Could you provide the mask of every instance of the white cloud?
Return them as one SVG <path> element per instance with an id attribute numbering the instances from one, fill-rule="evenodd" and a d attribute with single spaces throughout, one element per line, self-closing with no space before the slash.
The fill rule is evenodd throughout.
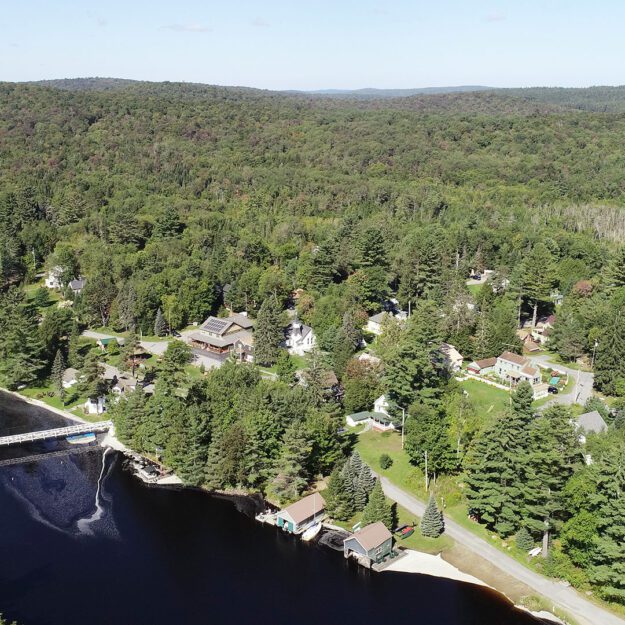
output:
<path id="1" fill-rule="evenodd" d="M 251 25 L 255 27 L 261 27 L 259 28 L 265 27 L 269 27 L 270 25 L 264 18 L 260 17 L 256 17 L 251 21 Z"/>
<path id="2" fill-rule="evenodd" d="M 196 33 L 205 32 L 209 32 L 212 30 L 208 27 L 200 24 L 195 23 L 187 24 L 180 24 L 176 23 L 168 25 L 161 27 L 164 29 L 171 30 L 177 32 L 192 32 Z"/>

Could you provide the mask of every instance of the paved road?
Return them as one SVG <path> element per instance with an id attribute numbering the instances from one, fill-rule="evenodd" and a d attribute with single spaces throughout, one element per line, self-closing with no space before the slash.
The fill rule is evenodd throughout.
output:
<path id="1" fill-rule="evenodd" d="M 151 354 L 158 356 L 162 356 L 167 349 L 169 343 L 168 339 L 161 341 L 140 341 L 141 347 Z"/>
<path id="2" fill-rule="evenodd" d="M 625 625 L 625 620 L 593 604 L 572 588 L 537 574 L 450 519 L 445 519 L 446 534 L 504 572 L 525 584 L 567 612 L 582 625 Z M 417 516 L 423 516 L 425 504 L 393 484 L 386 478 L 380 477 L 383 489 L 387 496 Z"/>
<path id="3" fill-rule="evenodd" d="M 93 331 L 89 330 L 86 330 L 82 332 L 82 336 L 93 339 L 97 340 L 98 339 L 102 339 L 119 338 L 112 335 Z"/>
<path id="4" fill-rule="evenodd" d="M 556 396 L 543 407 L 555 404 L 580 404 L 584 405 L 592 395 L 594 377 L 593 373 L 585 371 L 580 371 L 552 362 L 550 354 L 543 354 L 536 356 L 531 356 L 530 360 L 537 364 L 547 365 L 551 366 L 555 369 L 566 372 L 573 379 L 573 388 L 567 393 L 561 393 Z"/>

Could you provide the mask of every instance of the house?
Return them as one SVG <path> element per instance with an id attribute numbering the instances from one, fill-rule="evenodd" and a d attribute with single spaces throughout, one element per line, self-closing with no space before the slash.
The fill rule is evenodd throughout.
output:
<path id="1" fill-rule="evenodd" d="M 316 521 L 322 519 L 325 515 L 325 502 L 322 496 L 318 493 L 314 493 L 290 505 L 276 514 L 276 522 L 277 526 L 291 533 L 298 534 L 303 532 L 309 526 Z"/>
<path id="2" fill-rule="evenodd" d="M 61 278 L 63 271 L 62 267 L 56 266 L 49 271 L 45 280 L 45 286 L 50 289 L 59 289 L 62 287 Z"/>
<path id="3" fill-rule="evenodd" d="M 536 327 L 532 329 L 531 333 L 532 339 L 541 345 L 547 344 L 552 333 L 556 318 L 554 314 L 539 320 L 536 325 Z"/>
<path id="4" fill-rule="evenodd" d="M 388 312 L 383 311 L 371 316 L 368 320 L 366 326 L 367 331 L 378 336 L 382 334 L 382 325 L 385 319 L 391 316 Z"/>
<path id="5" fill-rule="evenodd" d="M 87 400 L 83 405 L 83 409 L 87 414 L 92 415 L 103 414 L 106 410 L 105 397 L 101 396 L 96 398 L 88 398 Z"/>
<path id="6" fill-rule="evenodd" d="M 119 377 L 117 377 L 113 380 L 113 384 L 111 388 L 112 392 L 120 396 L 135 390 L 137 386 L 137 381 L 134 377 L 127 373 L 121 373 Z"/>
<path id="7" fill-rule="evenodd" d="M 78 370 L 70 367 L 66 369 L 63 373 L 62 380 L 62 385 L 65 390 L 70 388 L 78 383 L 80 374 Z"/>
<path id="8" fill-rule="evenodd" d="M 549 384 L 545 383 L 534 384 L 532 388 L 534 401 L 548 396 L 549 392 Z"/>
<path id="9" fill-rule="evenodd" d="M 390 417 L 386 414 L 374 411 L 362 411 L 362 412 L 351 414 L 346 416 L 346 424 L 350 427 L 355 427 L 359 425 L 369 425 L 373 429 L 379 431 L 385 431 L 394 430 L 395 427 Z"/>
<path id="10" fill-rule="evenodd" d="M 533 366 L 527 358 L 511 352 L 505 351 L 496 359 L 495 372 L 499 378 L 513 385 L 515 385 L 524 380 L 533 385 L 541 383 L 541 375 L 538 367 Z"/>
<path id="11" fill-rule="evenodd" d="M 71 280 L 69 283 L 69 287 L 74 295 L 79 295 L 85 287 L 86 281 L 84 278 L 80 277 L 81 278 Z"/>
<path id="12" fill-rule="evenodd" d="M 316 337 L 311 327 L 303 324 L 295 318 L 287 327 L 285 331 L 286 338 L 285 343 L 289 354 L 302 356 L 313 349 L 316 344 Z"/>
<path id="13" fill-rule="evenodd" d="M 113 347 L 118 345 L 122 346 L 124 343 L 124 339 L 115 337 L 102 337 L 97 339 L 96 343 L 99 348 L 103 351 L 107 350 L 109 346 L 113 346 Z"/>
<path id="14" fill-rule="evenodd" d="M 586 441 L 586 434 L 599 434 L 604 432 L 609 428 L 601 415 L 597 410 L 595 410 L 581 415 L 576 420 L 576 426 L 579 431 L 580 429 L 580 441 L 583 445 Z"/>
<path id="15" fill-rule="evenodd" d="M 477 375 L 483 375 L 494 372 L 497 359 L 496 357 L 492 357 L 472 362 L 468 365 L 468 371 Z"/>
<path id="16" fill-rule="evenodd" d="M 370 567 L 373 563 L 378 563 L 391 554 L 393 546 L 393 536 L 383 523 L 378 521 L 363 528 L 344 540 L 344 554 L 345 558 L 352 556 L 357 558 Z"/>
<path id="17" fill-rule="evenodd" d="M 446 367 L 452 372 L 458 372 L 462 367 L 463 361 L 463 357 L 453 345 L 447 343 L 443 343 L 440 348 Z"/>
<path id="18" fill-rule="evenodd" d="M 238 360 L 252 362 L 253 358 L 253 337 L 252 330 L 255 322 L 248 318 L 246 314 L 238 313 L 231 313 L 227 318 L 220 318 L 212 316 L 207 318 L 199 327 L 197 331 L 189 332 L 188 339 L 193 347 L 214 354 L 225 357 L 231 354 L 236 356 Z"/>
<path id="19" fill-rule="evenodd" d="M 374 403 L 374 412 L 381 413 L 389 417 L 388 408 L 389 410 L 389 404 L 385 396 L 386 395 L 382 395 L 376 399 Z"/>

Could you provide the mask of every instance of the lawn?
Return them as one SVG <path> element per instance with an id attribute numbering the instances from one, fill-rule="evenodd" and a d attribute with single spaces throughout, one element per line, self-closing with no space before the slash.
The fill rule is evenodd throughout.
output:
<path id="1" fill-rule="evenodd" d="M 510 404 L 510 396 L 508 392 L 480 381 L 469 379 L 461 382 L 462 388 L 467 392 L 477 411 L 479 416 L 492 415 L 496 415 L 506 410 Z"/>

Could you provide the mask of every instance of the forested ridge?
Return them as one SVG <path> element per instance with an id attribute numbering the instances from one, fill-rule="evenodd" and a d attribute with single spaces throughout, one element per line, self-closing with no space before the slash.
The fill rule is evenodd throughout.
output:
<path id="1" fill-rule="evenodd" d="M 63 400 L 60 381 L 66 363 L 82 371 L 81 392 L 96 398 L 102 391 L 98 359 L 109 358 L 77 338 L 81 329 L 102 327 L 127 336 L 119 366 L 132 368 L 139 334 L 161 336 L 231 309 L 255 318 L 255 365 L 226 363 L 219 369 L 188 376 L 189 348 L 173 340 L 155 367 L 156 392 L 148 398 L 140 388 L 109 408 L 121 438 L 139 451 L 159 452 L 186 482 L 218 489 L 241 488 L 263 492 L 280 501 L 293 501 L 320 477 L 331 475 L 329 504 L 338 519 L 363 509 L 372 485 L 347 493 L 351 446 L 349 437 L 337 434 L 346 414 L 371 409 L 374 399 L 385 393 L 393 419 L 407 412 L 406 454 L 421 472 L 428 451 L 428 476 L 450 476 L 473 518 L 498 534 L 532 546 L 542 538 L 553 548 L 544 569 L 615 602 L 625 603 L 625 553 L 620 533 L 624 519 L 625 397 L 625 153 L 625 114 L 578 110 L 577 100 L 485 91 L 360 100 L 187 84 L 85 79 L 44 85 L 0 83 L 0 379 L 12 388 L 50 384 Z M 452 342 L 469 361 L 523 350 L 516 330 L 556 313 L 550 346 L 564 362 L 592 362 L 602 399 L 592 398 L 587 410 L 599 409 L 610 427 L 582 448 L 568 407 L 555 406 L 536 417 L 531 390 L 521 384 L 505 410 L 479 410 L 441 360 L 440 343 Z M 296 364 L 281 346 L 286 307 L 295 305 L 299 319 L 313 328 L 319 346 L 309 354 L 301 384 L 295 383 Z M 381 336 L 368 335 L 365 322 L 393 297 L 413 314 L 405 324 L 388 318 Z M 51 308 L 47 293 L 36 289 L 42 270 L 58 269 L 64 306 Z M 468 276 L 493 269 L 492 281 L 479 289 L 467 288 Z M 81 294 L 70 293 L 68 283 L 81 275 L 87 280 Z M 365 341 L 377 361 L 358 360 Z M 257 365 L 270 366 L 277 379 L 265 379 Z"/>

